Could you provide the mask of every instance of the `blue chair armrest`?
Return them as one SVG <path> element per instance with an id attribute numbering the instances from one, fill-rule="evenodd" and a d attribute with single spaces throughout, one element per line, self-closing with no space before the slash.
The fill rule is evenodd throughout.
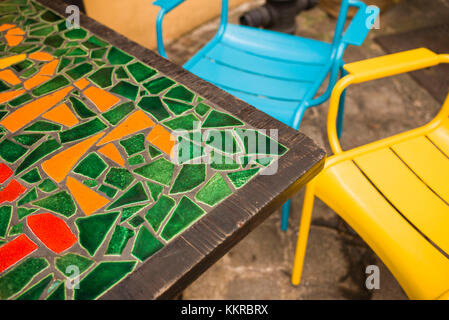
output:
<path id="1" fill-rule="evenodd" d="M 351 0 L 349 3 L 350 6 L 358 7 L 358 11 L 350 23 L 345 32 L 342 38 L 342 42 L 347 44 L 359 46 L 362 45 L 366 37 L 373 25 L 376 19 L 379 14 L 379 8 L 375 6 L 366 6 L 363 2 Z"/>
<path id="2" fill-rule="evenodd" d="M 164 12 L 169 12 L 180 4 L 186 0 L 157 0 L 153 2 L 153 4 L 160 7 L 166 11 Z"/>

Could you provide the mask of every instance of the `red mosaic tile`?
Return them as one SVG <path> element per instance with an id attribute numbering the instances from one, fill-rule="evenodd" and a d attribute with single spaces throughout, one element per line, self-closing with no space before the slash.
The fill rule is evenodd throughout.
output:
<path id="1" fill-rule="evenodd" d="M 0 183 L 2 183 L 6 181 L 13 173 L 13 172 L 6 164 L 2 163 L 0 163 Z"/>
<path id="2" fill-rule="evenodd" d="M 22 194 L 26 191 L 26 188 L 14 179 L 10 181 L 10 182 L 4 189 L 0 191 L 0 204 L 1 204 L 5 202 L 10 202 L 14 201 Z"/>
<path id="3" fill-rule="evenodd" d="M 73 245 L 78 240 L 64 220 L 49 213 L 41 213 L 43 214 L 32 215 L 27 218 L 27 225 L 36 236 L 47 247 L 55 253 L 60 253 L 73 246 Z"/>
<path id="4" fill-rule="evenodd" d="M 23 234 L 6 244 L 0 247 L 0 273 L 2 272 L 22 259 L 34 251 L 38 248 L 36 244 L 32 241 L 24 234 Z"/>

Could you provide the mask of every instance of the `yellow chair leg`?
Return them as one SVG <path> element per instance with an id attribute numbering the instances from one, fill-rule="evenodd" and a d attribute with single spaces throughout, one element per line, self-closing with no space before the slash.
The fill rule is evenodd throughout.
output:
<path id="1" fill-rule="evenodd" d="M 307 242 L 310 226 L 313 207 L 314 199 L 314 183 L 309 183 L 306 188 L 301 218 L 298 237 L 295 255 L 292 276 L 291 281 L 293 285 L 299 285 L 301 278 Z"/>

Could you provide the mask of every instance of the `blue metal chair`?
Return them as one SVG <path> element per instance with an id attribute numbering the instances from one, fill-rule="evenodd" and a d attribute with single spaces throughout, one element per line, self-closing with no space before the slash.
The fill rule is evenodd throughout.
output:
<path id="1" fill-rule="evenodd" d="M 185 69 L 210 82 L 293 128 L 298 129 L 304 113 L 307 108 L 321 104 L 328 99 L 340 73 L 341 77 L 345 75 L 343 68 L 343 55 L 347 45 L 362 45 L 379 12 L 378 8 L 366 6 L 363 2 L 356 0 L 342 0 L 339 16 L 336 24 L 333 41 L 329 43 L 282 33 L 228 23 L 228 0 L 222 0 L 222 6 L 220 26 L 214 38 L 194 55 L 184 66 Z M 158 53 L 167 59 L 163 41 L 162 23 L 165 15 L 186 0 L 158 0 L 153 3 L 161 8 L 156 23 Z M 290 200 L 284 204 L 282 211 L 281 230 L 287 230 L 290 205 Z M 357 7 L 358 11 L 344 32 L 344 28 L 349 7 Z M 342 129 L 344 106 L 344 93 L 340 106 L 337 126 L 339 136 Z M 320 97 L 314 97 L 328 74 L 329 79 L 326 91 Z"/>

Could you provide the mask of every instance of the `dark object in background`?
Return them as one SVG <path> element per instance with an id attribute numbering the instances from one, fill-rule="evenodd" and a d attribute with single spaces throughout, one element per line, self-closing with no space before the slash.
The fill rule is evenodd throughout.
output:
<path id="1" fill-rule="evenodd" d="M 255 27 L 260 27 L 276 31 L 293 34 L 296 30 L 296 15 L 304 10 L 308 10 L 316 6 L 319 0 L 266 0 L 266 3 L 262 6 L 248 11 L 240 17 L 240 24 Z"/>
<path id="2" fill-rule="evenodd" d="M 86 13 L 85 9 L 84 2 L 83 0 L 64 0 L 64 2 L 70 5 L 74 5 L 78 6 L 81 12 Z"/>

